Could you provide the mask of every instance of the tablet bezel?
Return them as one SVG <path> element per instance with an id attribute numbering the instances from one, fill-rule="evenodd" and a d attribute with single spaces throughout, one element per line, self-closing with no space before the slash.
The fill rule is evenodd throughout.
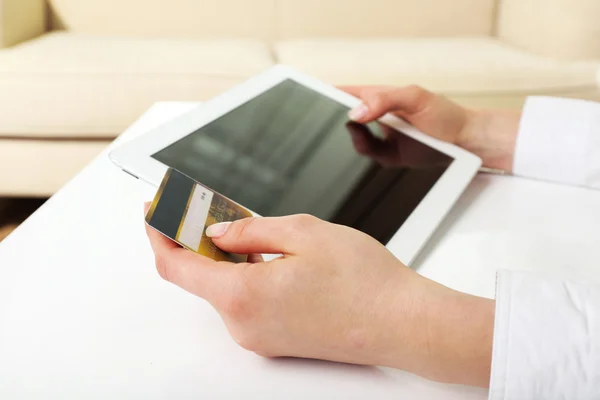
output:
<path id="1" fill-rule="evenodd" d="M 275 86 L 285 80 L 290 79 L 338 102 L 350 108 L 360 104 L 360 100 L 334 87 L 287 66 L 277 65 L 194 109 L 143 135 L 124 144 L 110 152 L 109 157 L 117 165 L 128 173 L 158 187 L 168 167 L 151 157 L 152 155 Z M 391 115 L 387 115 L 379 120 L 413 138 L 453 158 L 452 163 L 386 245 L 399 259 L 408 265 L 414 260 L 418 253 L 477 172 L 481 165 L 480 158 L 458 147 L 426 135 L 403 120 Z"/>

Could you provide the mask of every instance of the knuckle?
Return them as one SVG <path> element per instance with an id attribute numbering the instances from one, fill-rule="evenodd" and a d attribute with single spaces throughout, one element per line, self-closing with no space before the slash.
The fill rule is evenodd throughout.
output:
<path id="1" fill-rule="evenodd" d="M 298 231 L 305 231 L 313 228 L 318 222 L 318 218 L 308 214 L 298 214 L 294 216 L 293 215 L 290 226 L 295 230 Z"/>
<path id="2" fill-rule="evenodd" d="M 274 358 L 276 357 L 275 353 L 272 352 L 267 350 L 256 350 L 255 353 L 261 357 L 266 358 Z"/>
<path id="3" fill-rule="evenodd" d="M 370 109 L 377 111 L 383 110 L 389 108 L 389 96 L 386 92 L 382 91 L 378 91 L 371 94 L 366 100 Z"/>
<path id="4" fill-rule="evenodd" d="M 311 238 L 315 237 L 316 230 L 318 230 L 319 219 L 311 215 L 305 214 L 299 214 L 291 217 L 284 229 L 284 235 L 291 240 L 295 241 L 296 245 L 304 243 L 310 242 Z"/>
<path id="5" fill-rule="evenodd" d="M 168 274 L 168 266 L 169 264 L 167 260 L 166 260 L 164 256 L 156 255 L 155 258 L 155 264 L 157 271 L 161 278 L 162 278 L 167 281 L 169 281 Z"/>
<path id="6" fill-rule="evenodd" d="M 261 353 L 264 351 L 261 347 L 260 339 L 259 335 L 251 331 L 247 330 L 244 330 L 238 334 L 235 338 L 235 340 L 239 346 L 246 350 L 257 353 Z"/>
<path id="7" fill-rule="evenodd" d="M 417 94 L 419 94 L 425 91 L 420 85 L 414 84 L 410 84 L 405 87 L 405 90 L 412 93 Z"/>
<path id="8" fill-rule="evenodd" d="M 427 91 L 427 90 L 420 86 L 415 84 L 407 85 L 404 89 L 408 95 L 408 97 L 412 99 L 414 103 L 418 104 L 422 104 L 428 100 L 431 96 L 431 92 Z"/>
<path id="9" fill-rule="evenodd" d="M 391 95 L 395 89 L 392 87 L 387 86 L 383 86 L 371 91 L 365 100 L 368 104 L 370 108 L 379 111 L 388 109 L 391 105 Z"/>
<path id="10" fill-rule="evenodd" d="M 238 240 L 242 238 L 248 233 L 249 233 L 252 228 L 253 225 L 255 225 L 257 218 L 255 217 L 251 217 L 240 221 L 234 222 L 234 225 L 237 225 L 235 231 L 236 232 L 235 236 L 236 240 Z"/>

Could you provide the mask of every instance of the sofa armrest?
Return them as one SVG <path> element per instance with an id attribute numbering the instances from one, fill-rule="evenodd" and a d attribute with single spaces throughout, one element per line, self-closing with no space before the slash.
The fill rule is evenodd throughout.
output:
<path id="1" fill-rule="evenodd" d="M 46 31 L 46 0 L 0 0 L 0 48 L 12 46 L 21 42 L 31 39 L 40 35 Z"/>
<path id="2" fill-rule="evenodd" d="M 497 28 L 498 37 L 502 39 L 507 43 L 539 55 L 562 59 L 580 60 L 591 59 L 600 59 L 600 1 L 596 0 L 501 0 L 499 8 L 499 18 Z"/>

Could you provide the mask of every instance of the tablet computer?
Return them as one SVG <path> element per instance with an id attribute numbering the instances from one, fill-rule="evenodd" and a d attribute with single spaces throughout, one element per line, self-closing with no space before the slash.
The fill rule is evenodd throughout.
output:
<path id="1" fill-rule="evenodd" d="M 111 160 L 128 173 L 158 187 L 168 167 L 172 167 L 217 192 L 248 208 L 258 216 L 275 216 L 308 213 L 329 221 L 353 227 L 370 235 L 385 245 L 404 263 L 409 265 L 477 172 L 482 163 L 478 157 L 458 147 L 427 136 L 401 119 L 388 115 L 373 123 L 363 125 L 350 121 L 347 112 L 361 101 L 327 84 L 286 66 L 276 66 L 181 116 L 117 148 L 110 153 Z"/>

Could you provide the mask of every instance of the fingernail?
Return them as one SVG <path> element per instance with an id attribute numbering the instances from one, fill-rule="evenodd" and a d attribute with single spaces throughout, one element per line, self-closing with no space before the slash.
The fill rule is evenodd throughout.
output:
<path id="1" fill-rule="evenodd" d="M 231 222 L 225 222 L 221 223 L 213 224 L 206 229 L 206 235 L 209 237 L 213 238 L 217 238 L 221 237 L 226 233 L 228 229 L 231 224 Z"/>
<path id="2" fill-rule="evenodd" d="M 353 109 L 348 113 L 349 118 L 354 121 L 356 121 L 362 119 L 368 112 L 369 111 L 367 106 L 364 103 L 359 105 Z"/>

